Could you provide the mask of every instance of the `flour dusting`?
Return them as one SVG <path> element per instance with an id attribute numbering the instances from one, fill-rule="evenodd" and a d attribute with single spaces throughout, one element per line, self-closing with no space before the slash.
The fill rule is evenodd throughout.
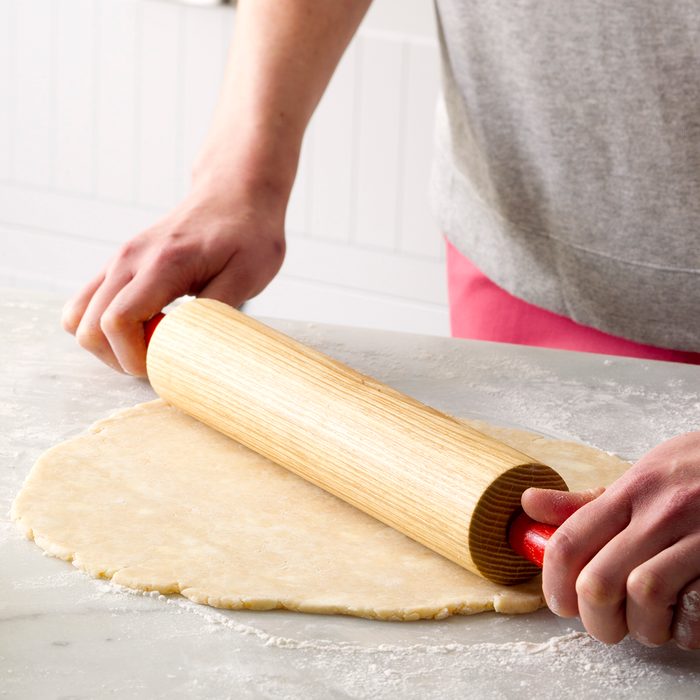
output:
<path id="1" fill-rule="evenodd" d="M 472 687 L 486 688 L 479 697 L 491 698 L 510 697 L 507 692 L 517 686 L 525 697 L 535 695 L 539 698 L 560 698 L 566 696 L 571 687 L 584 688 L 588 694 L 600 693 L 607 698 L 627 698 L 650 697 L 663 690 L 673 697 L 684 697 L 682 689 L 696 681 L 700 684 L 700 673 L 682 672 L 667 661 L 675 652 L 672 646 L 650 650 L 629 639 L 614 647 L 603 645 L 584 632 L 572 629 L 540 641 L 506 640 L 499 642 L 462 643 L 451 641 L 440 643 L 375 644 L 332 640 L 321 637 L 300 638 L 270 633 L 256 626 L 238 621 L 235 614 L 198 605 L 180 597 L 134 591 L 105 582 L 97 582 L 95 597 L 110 596 L 114 601 L 123 596 L 144 596 L 162 601 L 168 609 L 179 614 L 191 614 L 202 618 L 201 634 L 208 639 L 219 634 L 223 642 L 232 634 L 242 640 L 251 639 L 272 654 L 281 654 L 280 664 L 301 663 L 307 671 L 334 678 L 338 688 L 353 688 L 352 698 L 390 698 L 408 692 L 428 698 L 458 696 Z M 257 692 L 276 687 L 282 697 L 303 697 L 303 691 L 280 685 L 281 677 L 263 674 L 245 679 Z M 233 668 L 217 665 L 216 672 L 240 681 Z M 398 623 L 410 629 L 412 623 Z"/>
<path id="2" fill-rule="evenodd" d="M 700 653 L 681 652 L 670 644 L 651 650 L 629 640 L 610 648 L 578 630 L 559 627 L 560 621 L 538 626 L 528 619 L 526 638 L 518 638 L 508 617 L 488 623 L 488 639 L 462 633 L 474 619 L 430 624 L 430 632 L 412 623 L 376 623 L 280 613 L 237 614 L 199 606 L 182 598 L 122 591 L 109 582 L 95 582 L 63 562 L 42 560 L 7 520 L 0 519 L 1 559 L 13 578 L 0 576 L 5 585 L 7 644 L 2 654 L 0 694 L 16 697 L 82 696 L 86 697 L 289 698 L 371 698 L 375 700 L 453 698 L 559 700 L 563 698 L 697 699 L 700 685 Z M 695 368 L 614 358 L 587 358 L 495 345 L 327 328 L 322 325 L 287 323 L 288 332 L 347 363 L 449 413 L 532 430 L 554 437 L 579 440 L 633 460 L 667 437 L 696 428 L 700 405 L 700 385 Z M 0 304 L 5 320 L 0 365 L 6 368 L 0 401 L 0 463 L 0 514 L 7 512 L 33 462 L 45 448 L 78 433 L 101 416 L 154 397 L 148 385 L 114 373 L 76 348 L 74 340 L 59 328 L 60 302 L 48 300 L 29 302 L 6 297 Z M 700 597 L 689 597 L 684 604 L 699 613 Z M 25 653 L 30 649 L 41 651 L 39 659 Z"/>

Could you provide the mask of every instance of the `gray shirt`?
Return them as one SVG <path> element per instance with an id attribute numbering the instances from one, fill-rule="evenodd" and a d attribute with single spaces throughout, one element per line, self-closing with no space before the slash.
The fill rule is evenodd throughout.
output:
<path id="1" fill-rule="evenodd" d="M 700 7 L 693 0 L 631 0 L 627 2 L 608 0 L 436 0 L 443 57 L 443 99 L 438 109 L 437 144 L 432 190 L 435 212 L 446 236 L 495 283 L 522 299 L 600 330 L 644 343 L 700 352 Z"/>

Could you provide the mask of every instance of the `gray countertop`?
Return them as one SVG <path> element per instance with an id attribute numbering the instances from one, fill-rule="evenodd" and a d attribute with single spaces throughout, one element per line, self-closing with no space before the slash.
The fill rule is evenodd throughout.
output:
<path id="1" fill-rule="evenodd" d="M 392 623 L 281 612 L 225 612 L 193 604 L 179 597 L 139 595 L 87 577 L 65 562 L 45 557 L 35 545 L 23 539 L 6 514 L 34 460 L 50 445 L 83 431 L 90 423 L 116 410 L 154 397 L 147 383 L 113 373 L 82 352 L 59 327 L 59 299 L 6 291 L 1 297 L 0 400 L 0 697 L 23 698 L 179 697 L 284 698 L 486 698 L 635 697 L 695 698 L 700 696 L 700 654 L 683 652 L 671 646 L 650 650 L 628 640 L 614 647 L 603 646 L 586 636 L 577 620 L 560 620 L 545 610 L 529 616 L 500 616 L 492 613 L 435 622 Z M 632 459 L 673 434 L 697 428 L 700 411 L 700 367 L 301 323 L 277 322 L 274 326 L 445 411 L 533 429 L 557 437 L 581 440 Z"/>

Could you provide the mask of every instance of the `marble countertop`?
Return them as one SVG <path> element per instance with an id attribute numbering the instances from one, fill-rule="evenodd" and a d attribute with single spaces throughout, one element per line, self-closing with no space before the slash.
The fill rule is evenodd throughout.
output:
<path id="1" fill-rule="evenodd" d="M 65 562 L 46 557 L 8 521 L 10 504 L 39 453 L 115 410 L 154 397 L 146 382 L 115 374 L 81 351 L 59 327 L 60 299 L 8 291 L 0 295 L 0 429 L 0 698 L 365 698 L 548 698 L 573 697 L 696 698 L 700 684 L 700 655 L 670 647 L 647 649 L 630 640 L 609 648 L 585 636 L 578 621 L 560 620 L 545 610 L 532 615 L 507 617 L 490 613 L 435 622 L 391 623 L 284 612 L 224 612 L 193 604 L 181 598 L 135 594 L 89 578 Z M 280 329 L 441 409 L 459 415 L 533 429 L 552 436 L 580 440 L 633 459 L 663 439 L 697 426 L 700 413 L 700 367 L 300 323 L 276 322 Z"/>

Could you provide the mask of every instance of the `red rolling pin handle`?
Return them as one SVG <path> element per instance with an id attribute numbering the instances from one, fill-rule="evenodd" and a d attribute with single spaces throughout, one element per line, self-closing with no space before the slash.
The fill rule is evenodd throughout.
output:
<path id="1" fill-rule="evenodd" d="M 518 554 L 541 568 L 543 565 L 545 546 L 556 530 L 556 526 L 544 524 L 533 520 L 523 512 L 522 512 L 513 519 L 508 532 L 509 542 L 513 550 Z"/>
<path id="2" fill-rule="evenodd" d="M 153 333 L 160 322 L 166 315 L 160 312 L 144 323 L 144 337 L 146 346 L 147 348 L 149 344 Z"/>
<path id="3" fill-rule="evenodd" d="M 541 568 L 543 564 L 545 545 L 557 528 L 553 526 L 534 521 L 523 512 L 513 519 L 508 532 L 510 544 L 514 551 Z M 165 315 L 163 313 L 159 313 L 144 323 L 144 336 L 147 347 L 156 328 Z"/>

